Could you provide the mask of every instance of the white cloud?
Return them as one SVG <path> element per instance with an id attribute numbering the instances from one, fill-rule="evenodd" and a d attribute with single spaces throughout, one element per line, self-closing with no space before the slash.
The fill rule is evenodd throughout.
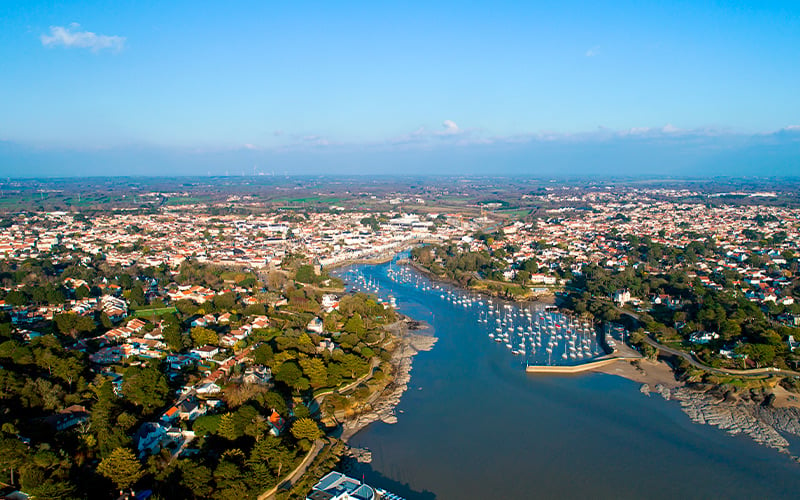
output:
<path id="1" fill-rule="evenodd" d="M 451 120 L 444 120 L 442 124 L 444 130 L 435 133 L 435 135 L 444 135 L 442 136 L 450 135 L 454 135 L 459 134 L 463 132 L 455 122 Z"/>
<path id="2" fill-rule="evenodd" d="M 42 45 L 46 47 L 59 46 L 63 46 L 69 48 L 87 48 L 95 52 L 105 49 L 110 49 L 114 51 L 120 51 L 124 46 L 126 38 L 119 36 L 99 35 L 92 32 L 79 30 L 80 25 L 76 23 L 71 23 L 68 27 L 56 26 L 50 26 L 50 35 L 44 34 L 40 36 Z"/>
<path id="3" fill-rule="evenodd" d="M 671 124 L 668 124 L 663 127 L 662 127 L 661 131 L 664 133 L 677 133 L 682 132 L 682 129 L 676 127 Z"/>
<path id="4" fill-rule="evenodd" d="M 598 46 L 594 46 L 586 51 L 585 56 L 588 57 L 594 57 L 600 54 L 600 47 Z"/>

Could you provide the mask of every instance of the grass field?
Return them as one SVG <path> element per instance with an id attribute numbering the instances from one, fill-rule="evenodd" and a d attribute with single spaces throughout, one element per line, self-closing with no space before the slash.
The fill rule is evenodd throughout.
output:
<path id="1" fill-rule="evenodd" d="M 208 203 L 212 200 L 210 197 L 202 196 L 203 197 L 193 196 L 188 196 L 186 197 L 179 197 L 169 198 L 166 203 L 168 205 L 181 205 L 203 203 Z"/>
<path id="2" fill-rule="evenodd" d="M 495 213 L 513 218 L 523 218 L 531 214 L 531 209 L 511 209 L 509 210 L 496 210 Z"/>
<path id="3" fill-rule="evenodd" d="M 145 309 L 141 309 L 134 311 L 133 316 L 136 317 L 151 317 L 154 315 L 160 315 L 168 313 L 174 313 L 178 310 L 174 307 L 168 307 Z"/>
<path id="4" fill-rule="evenodd" d="M 276 198 L 269 201 L 275 203 L 298 204 L 319 204 L 323 203 L 325 204 L 338 203 L 343 199 L 334 197 L 328 197 L 310 196 L 312 197 L 292 198 Z"/>

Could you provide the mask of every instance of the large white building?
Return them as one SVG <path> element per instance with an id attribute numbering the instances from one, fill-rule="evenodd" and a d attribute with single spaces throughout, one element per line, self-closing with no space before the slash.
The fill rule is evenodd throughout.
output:
<path id="1" fill-rule="evenodd" d="M 335 471 L 329 473 L 321 479 L 313 488 L 311 492 L 307 495 L 306 500 L 370 500 L 377 499 L 375 490 L 371 487 L 345 475 Z"/>

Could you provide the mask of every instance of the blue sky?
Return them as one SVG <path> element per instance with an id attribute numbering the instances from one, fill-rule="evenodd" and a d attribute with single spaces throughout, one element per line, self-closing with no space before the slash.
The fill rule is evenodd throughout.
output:
<path id="1" fill-rule="evenodd" d="M 649 171 L 667 174 L 736 172 L 780 175 L 800 172 L 800 1 L 719 1 L 403 2 L 120 2 L 15 2 L 0 0 L 0 175 L 199 174 L 258 170 L 302 173 L 395 171 L 398 167 L 424 172 L 499 171 L 540 174 L 551 168 L 586 174 Z"/>

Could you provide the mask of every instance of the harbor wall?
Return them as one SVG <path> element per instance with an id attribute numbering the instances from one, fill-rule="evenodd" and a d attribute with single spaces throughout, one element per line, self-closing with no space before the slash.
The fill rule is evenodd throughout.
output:
<path id="1" fill-rule="evenodd" d="M 526 367 L 526 372 L 531 373 L 556 374 L 574 374 L 592 370 L 612 363 L 622 358 L 612 357 L 614 358 L 607 358 L 594 361 L 579 365 L 568 366 L 546 365 L 530 365 Z"/>

